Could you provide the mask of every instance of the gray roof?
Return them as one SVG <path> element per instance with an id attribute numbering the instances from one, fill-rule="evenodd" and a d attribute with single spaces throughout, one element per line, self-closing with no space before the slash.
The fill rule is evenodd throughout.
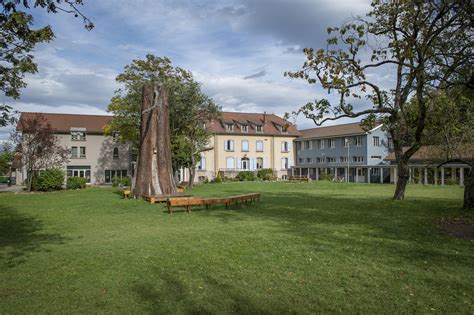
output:
<path id="1" fill-rule="evenodd" d="M 361 127 L 360 122 L 356 123 L 352 123 L 336 125 L 323 127 L 312 128 L 310 129 L 300 130 L 301 136 L 297 140 L 309 139 L 320 138 L 325 138 L 346 136 L 357 135 L 361 135 L 367 132 Z"/>

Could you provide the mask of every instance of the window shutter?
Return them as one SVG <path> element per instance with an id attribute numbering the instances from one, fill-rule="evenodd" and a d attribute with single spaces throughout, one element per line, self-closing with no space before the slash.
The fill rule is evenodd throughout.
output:
<path id="1" fill-rule="evenodd" d="M 233 151 L 234 151 L 234 141 L 232 140 L 230 140 L 230 150 Z"/>
<path id="2" fill-rule="evenodd" d="M 237 161 L 237 167 L 235 168 L 240 169 L 241 169 L 241 165 L 242 167 L 241 162 L 241 158 L 239 157 Z"/>
<path id="3" fill-rule="evenodd" d="M 291 168 L 293 165 L 292 158 L 288 158 L 288 168 Z"/>
<path id="4" fill-rule="evenodd" d="M 224 150 L 227 151 L 228 150 L 227 145 L 227 140 L 224 140 Z"/>
<path id="5" fill-rule="evenodd" d="M 281 169 L 285 169 L 285 158 L 282 158 L 281 161 Z"/>
<path id="6" fill-rule="evenodd" d="M 264 157 L 263 162 L 263 168 L 267 168 L 267 157 Z"/>

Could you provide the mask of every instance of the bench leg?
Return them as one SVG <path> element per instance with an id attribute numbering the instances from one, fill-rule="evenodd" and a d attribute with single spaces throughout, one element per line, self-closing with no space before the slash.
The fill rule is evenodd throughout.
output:
<path id="1" fill-rule="evenodd" d="M 190 212 L 189 205 L 186 206 L 186 210 L 189 214 Z"/>

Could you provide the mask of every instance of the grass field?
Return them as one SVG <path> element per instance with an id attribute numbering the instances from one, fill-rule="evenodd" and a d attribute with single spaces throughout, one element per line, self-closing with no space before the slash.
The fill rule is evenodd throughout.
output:
<path id="1" fill-rule="evenodd" d="M 248 192 L 261 192 L 263 196 L 260 204 L 227 210 L 223 207 L 215 207 L 210 210 L 195 210 L 190 214 L 183 212 L 168 215 L 162 205 L 153 205 L 137 200 L 123 200 L 114 188 L 102 188 L 29 195 L 0 194 L 0 313 L 314 313 L 342 312 L 349 313 L 474 313 L 474 243 L 441 234 L 433 223 L 438 217 L 461 215 L 462 189 L 456 186 L 438 187 L 408 186 L 407 200 L 400 202 L 390 201 L 393 185 L 318 183 L 238 183 L 201 185 L 192 190 L 195 195 L 214 196 Z"/>

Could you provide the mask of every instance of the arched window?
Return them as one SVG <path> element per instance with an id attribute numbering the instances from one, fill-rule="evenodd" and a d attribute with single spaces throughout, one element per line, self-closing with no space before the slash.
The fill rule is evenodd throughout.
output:
<path id="1" fill-rule="evenodd" d="M 287 141 L 283 141 L 281 145 L 281 151 L 284 152 L 289 152 L 289 146 Z"/>
<path id="2" fill-rule="evenodd" d="M 241 145 L 241 151 L 244 152 L 248 152 L 249 150 L 249 142 L 246 140 L 242 140 Z"/>
<path id="3" fill-rule="evenodd" d="M 258 169 L 262 169 L 263 167 L 263 161 L 264 161 L 262 157 L 258 157 L 256 160 L 256 168 Z"/>
<path id="4" fill-rule="evenodd" d="M 228 169 L 232 169 L 236 168 L 234 166 L 234 158 L 232 157 L 227 157 L 226 162 L 226 168 Z"/>
<path id="5" fill-rule="evenodd" d="M 199 162 L 197 166 L 198 170 L 206 170 L 206 159 L 205 157 L 201 157 L 201 160 Z"/>
<path id="6" fill-rule="evenodd" d="M 118 148 L 114 148 L 113 151 L 113 157 L 114 159 L 118 159 L 119 157 L 119 152 Z"/>
<path id="7" fill-rule="evenodd" d="M 288 169 L 289 167 L 288 158 L 285 157 L 281 159 L 281 169 L 284 170 Z"/>
<path id="8" fill-rule="evenodd" d="M 264 148 L 263 141 L 259 140 L 257 141 L 256 142 L 256 151 L 259 152 L 263 152 L 264 150 Z"/>

